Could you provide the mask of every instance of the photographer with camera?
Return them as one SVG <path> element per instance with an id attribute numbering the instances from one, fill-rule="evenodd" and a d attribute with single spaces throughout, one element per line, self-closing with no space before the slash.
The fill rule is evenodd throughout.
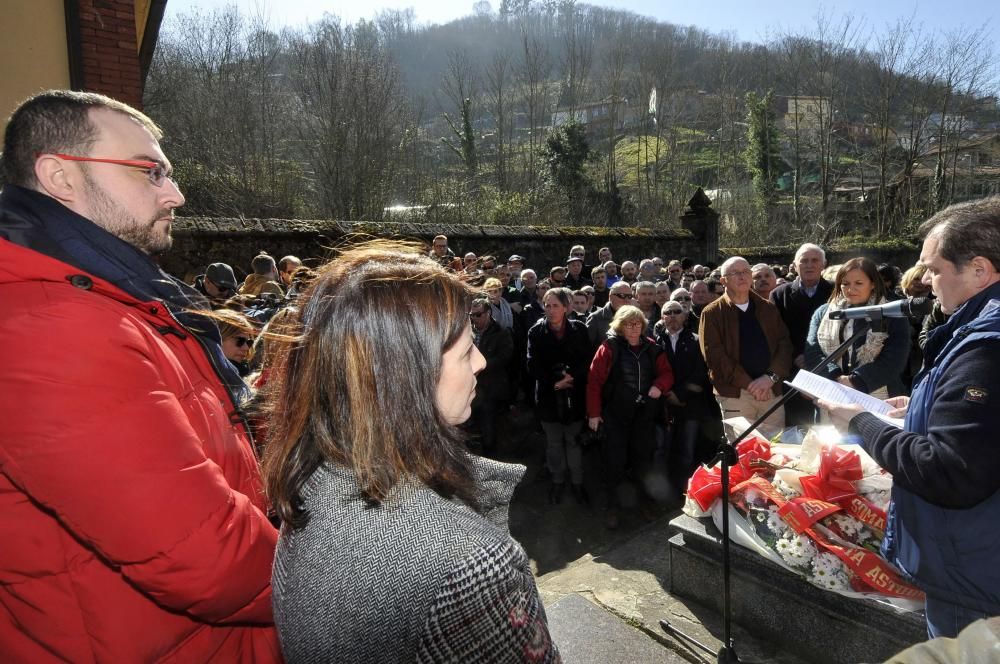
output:
<path id="1" fill-rule="evenodd" d="M 621 502 L 619 492 L 623 490 L 627 469 L 631 469 L 634 478 L 640 481 L 651 468 L 653 449 L 655 417 L 658 412 L 661 394 L 668 392 L 673 385 L 673 374 L 665 353 L 653 340 L 645 336 L 646 316 L 637 306 L 625 305 L 618 309 L 611 322 L 608 337 L 597 350 L 590 367 L 587 391 L 587 411 L 589 428 L 596 432 L 603 423 L 605 431 L 604 447 L 608 506 L 606 525 L 610 530 L 618 527 Z"/>
<path id="2" fill-rule="evenodd" d="M 528 371 L 535 383 L 536 412 L 546 436 L 546 461 L 553 480 L 548 499 L 554 503 L 559 503 L 564 490 L 567 466 L 577 502 L 586 503 L 587 497 L 583 484 L 582 452 L 577 439 L 582 427 L 590 346 L 585 324 L 568 318 L 572 292 L 565 288 L 551 288 L 543 297 L 544 317 L 536 322 L 527 333 L 527 357 Z"/>

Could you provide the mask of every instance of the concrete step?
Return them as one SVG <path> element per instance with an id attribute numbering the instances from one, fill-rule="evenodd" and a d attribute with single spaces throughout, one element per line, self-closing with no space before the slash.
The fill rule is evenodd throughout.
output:
<path id="1" fill-rule="evenodd" d="M 688 664 L 688 661 L 634 626 L 576 593 L 564 596 L 546 609 L 551 636 L 559 648 L 564 664 L 600 664 L 654 662 L 662 662 L 668 664 Z"/>
<path id="2" fill-rule="evenodd" d="M 678 638 L 669 636 L 660 628 L 659 621 L 664 619 L 713 650 L 721 648 L 722 620 L 717 612 L 696 601 L 673 596 L 668 592 L 670 572 L 669 541 L 672 534 L 669 516 L 643 527 L 631 538 L 595 557 L 588 554 L 560 570 L 543 575 L 538 581 L 539 591 L 548 613 L 566 598 L 578 595 L 614 616 L 623 625 L 633 628 L 659 650 L 649 650 L 658 655 L 651 659 L 634 659 L 618 658 L 578 661 L 627 662 L 707 662 L 716 660 Z M 736 625 L 734 632 L 737 653 L 745 660 L 778 664 L 812 664 L 809 660 L 796 657 L 777 643 L 754 638 Z M 561 628 L 552 635 L 559 648 L 564 649 L 563 637 L 572 653 L 598 652 L 603 647 L 601 631 L 587 629 L 568 632 Z"/>

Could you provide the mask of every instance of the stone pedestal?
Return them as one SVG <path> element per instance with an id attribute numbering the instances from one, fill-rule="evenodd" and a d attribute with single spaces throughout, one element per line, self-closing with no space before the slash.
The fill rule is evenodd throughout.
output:
<path id="1" fill-rule="evenodd" d="M 912 644 L 927 640 L 922 614 L 902 612 L 879 602 L 849 598 L 814 587 L 806 581 L 743 547 L 733 544 L 731 548 L 732 573 L 731 580 L 732 619 L 758 638 L 773 640 L 783 648 L 815 663 L 881 662 Z M 669 558 L 670 570 L 667 589 L 672 595 L 695 600 L 722 613 L 723 607 L 723 584 L 721 534 L 709 520 L 695 519 L 683 515 L 671 521 L 672 536 L 669 541 Z"/>

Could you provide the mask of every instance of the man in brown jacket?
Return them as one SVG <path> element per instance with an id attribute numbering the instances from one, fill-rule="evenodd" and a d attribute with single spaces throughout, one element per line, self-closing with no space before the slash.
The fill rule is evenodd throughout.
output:
<path id="1" fill-rule="evenodd" d="M 790 375 L 792 356 L 788 331 L 776 307 L 751 291 L 751 271 L 749 263 L 741 257 L 732 257 L 723 263 L 721 270 L 724 295 L 706 306 L 700 317 L 699 334 L 700 344 L 724 418 L 742 416 L 752 421 L 764 413 L 781 393 L 781 381 Z M 784 422 L 783 408 L 779 408 L 765 420 L 763 433 L 770 435 L 782 429 Z"/>

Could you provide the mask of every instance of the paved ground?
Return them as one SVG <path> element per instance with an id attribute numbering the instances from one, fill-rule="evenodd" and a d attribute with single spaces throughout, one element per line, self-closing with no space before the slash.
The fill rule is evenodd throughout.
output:
<path id="1" fill-rule="evenodd" d="M 619 527 L 611 531 L 604 526 L 604 500 L 600 488 L 601 462 L 597 451 L 585 455 L 585 474 L 591 505 L 578 505 L 567 491 L 559 505 L 549 504 L 547 479 L 539 478 L 545 440 L 530 414 L 513 411 L 504 420 L 497 457 L 502 460 L 524 464 L 529 468 L 515 495 L 511 510 L 511 532 L 530 555 L 555 642 L 561 646 L 565 662 L 710 662 L 716 659 L 663 632 L 658 621 L 664 618 L 715 650 L 721 645 L 722 624 L 718 615 L 694 602 L 671 597 L 664 589 L 668 573 L 669 520 L 679 513 L 678 506 L 639 500 L 633 509 L 623 513 Z M 739 630 L 735 632 L 740 656 L 754 661 L 796 664 L 803 662 Z"/>

